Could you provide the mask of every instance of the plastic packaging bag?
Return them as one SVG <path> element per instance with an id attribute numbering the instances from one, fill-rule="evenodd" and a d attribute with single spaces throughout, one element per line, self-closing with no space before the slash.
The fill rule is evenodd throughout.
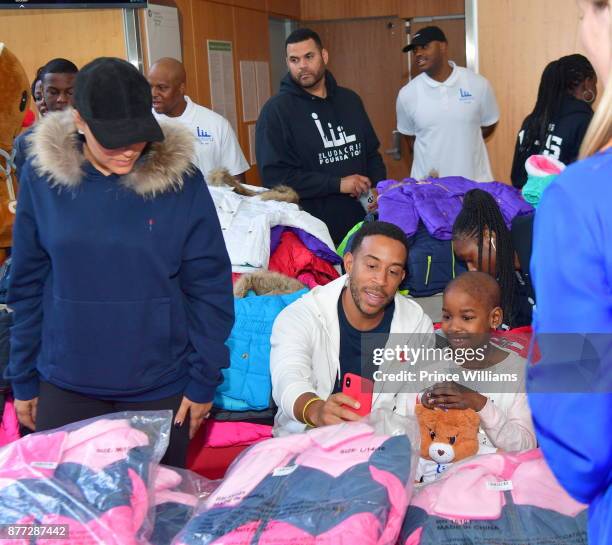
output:
<path id="1" fill-rule="evenodd" d="M 515 453 L 500 453 L 478 456 L 458 462 L 437 480 L 418 489 L 412 499 L 404 521 L 398 545 L 485 545 L 496 544 L 519 545 L 587 545 L 587 506 L 576 501 L 563 490 L 547 465 L 539 449 Z"/>
<path id="2" fill-rule="evenodd" d="M 154 522 L 154 526 L 150 541 L 151 545 L 170 545 L 174 537 L 182 530 L 193 515 L 199 504 L 207 498 L 218 485 L 220 481 L 212 481 L 204 478 L 189 470 L 179 469 L 160 465 L 155 472 L 153 487 L 153 500 L 150 510 L 150 517 Z"/>
<path id="3" fill-rule="evenodd" d="M 56 543 L 60 537 L 65 544 L 135 545 L 147 543 L 152 530 L 152 522 L 149 517 L 149 507 L 151 499 L 152 470 L 160 461 L 168 445 L 172 411 L 143 411 L 117 413 L 72 424 L 52 431 L 31 434 L 0 449 L 0 522 L 2 529 L 3 544 L 30 544 L 34 537 L 37 544 Z"/>
<path id="4" fill-rule="evenodd" d="M 221 484 L 209 497 L 175 540 L 173 544 L 255 545 L 260 543 L 285 545 L 328 544 L 393 545 L 397 539 L 412 490 L 418 443 L 418 426 L 414 417 L 403 418 L 386 411 L 376 411 L 365 420 L 314 429 L 304 433 L 271 439 L 252 446 L 233 463 Z"/>

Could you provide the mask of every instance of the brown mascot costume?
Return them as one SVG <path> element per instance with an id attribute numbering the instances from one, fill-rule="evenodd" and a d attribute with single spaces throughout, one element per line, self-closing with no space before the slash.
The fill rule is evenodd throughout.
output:
<path id="1" fill-rule="evenodd" d="M 0 262 L 6 258 L 5 248 L 10 248 L 12 241 L 12 228 L 15 216 L 17 187 L 13 165 L 12 154 L 13 140 L 19 133 L 30 101 L 29 84 L 26 73 L 18 59 L 4 44 L 0 42 Z"/>

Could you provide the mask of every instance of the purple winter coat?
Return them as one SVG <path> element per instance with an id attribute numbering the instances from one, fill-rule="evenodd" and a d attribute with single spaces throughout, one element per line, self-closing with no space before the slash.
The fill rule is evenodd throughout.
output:
<path id="1" fill-rule="evenodd" d="M 482 189 L 491 194 L 498 204 L 509 229 L 513 218 L 518 215 L 523 215 L 533 212 L 534 208 L 524 200 L 519 190 L 501 182 L 478 183 L 462 177 L 446 177 L 421 181 L 408 178 L 403 180 L 399 186 L 392 187 L 400 182 L 393 180 L 382 181 L 377 184 L 378 196 L 379 219 L 398 225 L 409 237 L 416 232 L 420 220 L 422 220 L 429 233 L 436 238 L 449 241 L 452 237 L 452 226 L 461 209 L 464 194 L 471 189 Z"/>

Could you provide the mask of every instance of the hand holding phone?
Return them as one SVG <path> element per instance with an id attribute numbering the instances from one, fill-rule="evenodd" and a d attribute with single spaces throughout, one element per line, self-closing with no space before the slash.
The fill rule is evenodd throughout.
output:
<path id="1" fill-rule="evenodd" d="M 371 412 L 374 384 L 371 380 L 362 377 L 352 373 L 346 373 L 343 378 L 342 389 L 342 393 L 354 399 L 360 403 L 360 408 L 356 409 L 345 405 L 343 406 L 361 416 L 366 416 Z"/>

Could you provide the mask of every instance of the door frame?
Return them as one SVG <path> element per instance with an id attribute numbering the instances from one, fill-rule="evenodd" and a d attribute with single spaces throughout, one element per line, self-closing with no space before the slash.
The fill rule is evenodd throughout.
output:
<path id="1" fill-rule="evenodd" d="M 476 73 L 479 73 L 479 48 L 478 25 L 478 0 L 465 0 L 465 22 L 466 44 L 466 53 L 467 67 Z"/>

